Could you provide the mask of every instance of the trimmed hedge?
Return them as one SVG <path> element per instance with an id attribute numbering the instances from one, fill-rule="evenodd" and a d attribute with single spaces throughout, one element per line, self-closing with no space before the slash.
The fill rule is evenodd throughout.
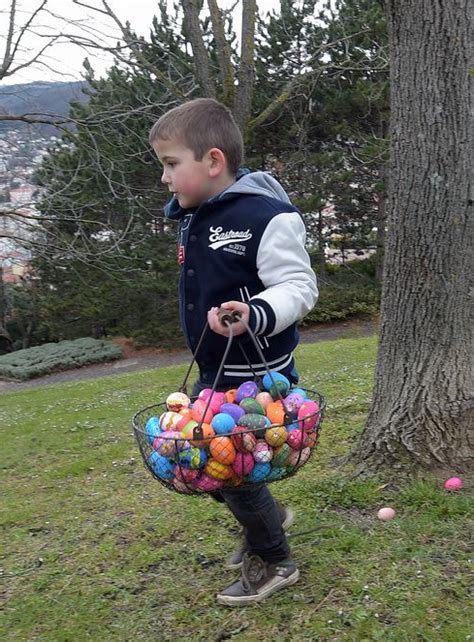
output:
<path id="1" fill-rule="evenodd" d="M 74 340 L 67 340 L 56 343 L 49 343 L 39 346 L 21 350 L 0 356 L 0 376 L 11 379 L 24 380 L 44 375 L 58 370 L 73 369 L 88 364 L 120 359 L 123 355 L 120 347 L 110 342 L 86 337 Z"/>

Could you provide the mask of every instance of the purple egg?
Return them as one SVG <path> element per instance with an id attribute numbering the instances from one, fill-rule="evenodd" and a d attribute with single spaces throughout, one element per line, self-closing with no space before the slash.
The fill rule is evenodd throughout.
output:
<path id="1" fill-rule="evenodd" d="M 241 384 L 237 390 L 236 395 L 236 403 L 240 403 L 244 398 L 249 397 L 255 398 L 259 391 L 257 384 L 253 381 L 248 381 Z"/>
<path id="2" fill-rule="evenodd" d="M 219 412 L 229 414 L 234 420 L 236 424 L 240 418 L 245 414 L 245 410 L 236 404 L 232 403 L 225 403 L 220 407 Z"/>
<path id="3" fill-rule="evenodd" d="M 305 398 L 301 394 L 293 392 L 289 392 L 291 393 L 284 399 L 285 406 L 289 411 L 297 416 L 298 411 L 301 406 L 305 401 Z"/>

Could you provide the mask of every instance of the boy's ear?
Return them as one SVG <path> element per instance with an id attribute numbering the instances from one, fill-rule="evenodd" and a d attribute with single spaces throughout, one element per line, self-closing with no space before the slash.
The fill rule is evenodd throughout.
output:
<path id="1" fill-rule="evenodd" d="M 218 177 L 221 173 L 227 169 L 227 161 L 225 156 L 223 152 L 218 148 L 211 148 L 207 154 L 209 162 L 209 174 L 211 178 Z"/>

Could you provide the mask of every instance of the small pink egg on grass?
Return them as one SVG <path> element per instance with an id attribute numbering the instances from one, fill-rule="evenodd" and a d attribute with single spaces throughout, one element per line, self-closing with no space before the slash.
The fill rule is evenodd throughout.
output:
<path id="1" fill-rule="evenodd" d="M 444 488 L 449 491 L 456 490 L 463 488 L 463 481 L 458 477 L 451 477 L 444 482 Z"/>
<path id="2" fill-rule="evenodd" d="M 395 516 L 395 514 L 396 514 L 394 509 L 390 507 L 383 507 L 378 511 L 377 515 L 378 519 L 379 519 L 383 521 L 388 521 L 392 520 Z"/>

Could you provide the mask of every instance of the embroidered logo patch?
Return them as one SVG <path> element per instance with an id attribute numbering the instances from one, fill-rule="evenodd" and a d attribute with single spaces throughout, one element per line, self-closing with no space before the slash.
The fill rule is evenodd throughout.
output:
<path id="1" fill-rule="evenodd" d="M 211 249 L 216 250 L 224 246 L 228 246 L 232 244 L 239 244 L 244 243 L 252 238 L 252 234 L 249 229 L 242 231 L 236 231 L 232 230 L 224 231 L 220 225 L 218 228 L 210 227 L 209 246 Z"/>

